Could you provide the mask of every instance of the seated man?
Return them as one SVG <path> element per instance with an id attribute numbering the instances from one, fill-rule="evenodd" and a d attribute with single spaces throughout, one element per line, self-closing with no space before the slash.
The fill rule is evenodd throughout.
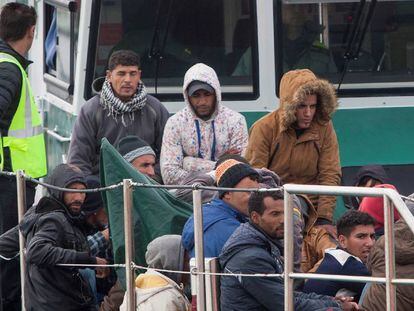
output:
<path id="1" fill-rule="evenodd" d="M 160 273 L 152 269 L 163 269 L 179 271 L 189 271 L 188 260 L 189 259 L 181 244 L 181 236 L 177 235 L 165 235 L 155 239 L 148 244 L 145 256 L 147 264 L 150 269 L 145 273 L 138 276 L 135 281 L 136 291 L 136 302 L 137 310 L 149 310 L 168 311 L 172 310 L 179 311 L 187 311 L 191 310 L 191 305 L 183 291 L 184 285 L 189 284 L 188 275 L 168 273 Z M 126 311 L 126 299 L 124 299 L 119 311 Z"/>
<path id="2" fill-rule="evenodd" d="M 367 269 L 366 263 L 372 247 L 375 241 L 375 231 L 374 229 L 375 221 L 369 214 L 353 210 L 345 213 L 337 222 L 337 227 L 339 247 L 334 249 L 329 249 L 325 251 L 325 256 L 319 267 L 315 273 L 342 275 L 369 276 L 370 274 Z M 366 283 L 356 282 L 348 282 L 325 280 L 312 280 L 306 282 L 303 290 L 308 293 L 315 292 L 313 293 L 335 296 L 339 290 L 344 289 L 352 293 L 357 302 Z"/>
<path id="3" fill-rule="evenodd" d="M 375 232 L 376 238 L 381 237 L 384 233 L 384 207 L 383 203 L 384 203 L 383 197 L 364 197 L 361 202 L 358 209 L 359 211 L 367 213 L 372 216 L 375 220 Z M 392 189 L 398 191 L 393 185 L 389 184 L 378 184 L 372 187 L 375 188 L 387 188 Z M 394 207 L 394 221 L 398 221 L 400 217 L 398 212 Z"/>
<path id="4" fill-rule="evenodd" d="M 136 136 L 129 135 L 125 137 L 120 140 L 117 146 L 118 151 L 127 162 L 128 162 L 141 173 L 151 178 L 155 178 L 155 171 L 156 155 L 154 151 L 148 143 Z"/>
<path id="5" fill-rule="evenodd" d="M 214 169 L 217 159 L 224 154 L 242 154 L 247 146 L 248 136 L 246 121 L 242 115 L 226 107 L 221 104 L 221 92 L 218 78 L 214 70 L 207 65 L 199 63 L 191 67 L 186 73 L 184 78 L 183 93 L 187 106 L 168 120 L 165 127 L 160 162 L 162 176 L 165 184 L 180 184 L 185 177 L 191 172 L 208 172 Z"/>
<path id="6" fill-rule="evenodd" d="M 25 306 L 27 310 L 94 310 L 95 308 L 90 286 L 82 275 L 79 267 L 59 267 L 58 264 L 107 264 L 106 260 L 102 258 L 93 256 L 89 253 L 89 249 L 84 229 L 84 221 L 80 211 L 85 199 L 85 193 L 77 192 L 63 192 L 49 188 L 50 195 L 42 197 L 32 213 L 27 213 L 19 226 L 26 239 L 26 276 L 25 283 L 26 297 Z M 83 174 L 80 169 L 73 165 L 61 164 L 55 168 L 50 178 L 50 184 L 59 187 L 81 190 L 86 188 L 87 184 Z"/>
<path id="7" fill-rule="evenodd" d="M 248 209 L 249 192 L 229 192 L 219 191 L 219 199 L 215 199 L 202 207 L 203 217 L 204 245 L 204 257 L 217 257 L 226 241 L 238 226 L 242 223 L 247 221 Z M 230 159 L 219 165 L 216 170 L 216 178 L 218 187 L 249 188 L 259 188 L 259 176 L 258 172 L 247 164 Z M 194 257 L 194 219 L 192 215 L 183 227 L 182 242 L 186 250 L 190 252 L 190 257 Z"/>
<path id="8" fill-rule="evenodd" d="M 394 226 L 395 263 L 396 275 L 397 278 L 413 278 L 414 272 L 414 235 L 404 220 L 400 219 Z M 366 310 L 383 310 L 386 303 L 386 285 L 378 283 L 371 283 L 365 295 L 362 299 L 362 307 Z M 385 239 L 382 237 L 376 241 L 371 253 L 368 265 L 373 277 L 385 277 Z M 397 291 L 396 301 L 398 310 L 412 310 L 414 305 L 414 286 L 402 285 L 396 285 Z M 414 216 L 414 203 L 406 200 L 406 205 Z M 409 197 L 413 199 L 413 194 Z"/>
<path id="9" fill-rule="evenodd" d="M 282 256 L 283 252 L 282 240 L 284 236 L 284 209 L 283 192 L 252 192 L 248 205 L 250 217 L 250 222 L 241 224 L 227 241 L 220 255 L 220 264 L 224 272 L 229 274 L 236 273 L 250 274 L 259 273 L 269 273 L 278 274 L 283 273 L 284 269 Z M 221 276 L 221 310 L 284 310 L 284 286 L 283 279 L 279 277 L 268 278 L 233 276 Z M 345 310 L 351 310 L 356 304 L 349 302 L 336 302 L 333 297 L 295 292 L 294 296 L 295 310 L 307 311 L 324 310 L 341 310 L 340 306 Z"/>

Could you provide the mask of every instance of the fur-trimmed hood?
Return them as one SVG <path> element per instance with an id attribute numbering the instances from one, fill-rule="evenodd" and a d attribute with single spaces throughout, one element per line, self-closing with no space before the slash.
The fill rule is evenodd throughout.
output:
<path id="1" fill-rule="evenodd" d="M 315 118 L 316 121 L 321 124 L 328 122 L 337 108 L 338 104 L 334 88 L 328 81 L 317 78 L 313 72 L 308 69 L 301 69 L 299 70 L 293 70 L 285 73 L 281 80 L 280 87 L 280 107 L 278 110 L 282 128 L 286 129 L 296 122 L 296 109 L 300 103 L 304 102 L 306 96 L 312 94 L 316 94 L 318 98 L 318 103 Z"/>

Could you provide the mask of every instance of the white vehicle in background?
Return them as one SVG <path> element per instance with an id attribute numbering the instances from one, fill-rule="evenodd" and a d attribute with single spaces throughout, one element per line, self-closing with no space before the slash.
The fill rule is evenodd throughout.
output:
<path id="1" fill-rule="evenodd" d="M 99 88 L 99 79 L 105 75 L 106 64 L 111 52 L 118 49 L 132 49 L 141 55 L 143 80 L 149 90 L 173 113 L 184 107 L 182 84 L 185 71 L 196 62 L 204 62 L 216 69 L 222 86 L 224 104 L 242 113 L 246 118 L 249 126 L 261 116 L 278 106 L 278 84 L 283 73 L 294 68 L 309 68 L 338 87 L 339 108 L 334 117 L 334 125 L 339 139 L 341 164 L 344 169 L 344 184 L 350 184 L 351 178 L 359 166 L 367 164 L 383 164 L 401 193 L 407 194 L 413 191 L 406 177 L 414 173 L 413 159 L 414 147 L 412 136 L 414 129 L 414 36 L 414 1 L 299 0 L 29 0 L 23 1 L 35 6 L 39 16 L 37 35 L 29 56 L 35 62 L 30 67 L 30 79 L 44 113 L 50 167 L 65 161 L 73 123 L 80 108 Z"/>

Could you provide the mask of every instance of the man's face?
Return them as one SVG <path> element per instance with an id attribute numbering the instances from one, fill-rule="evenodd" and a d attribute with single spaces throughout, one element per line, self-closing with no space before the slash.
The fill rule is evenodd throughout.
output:
<path id="1" fill-rule="evenodd" d="M 247 216 L 248 214 L 248 203 L 250 196 L 251 192 L 227 192 L 223 197 L 223 201 L 229 204 L 241 213 Z M 249 177 L 245 177 L 233 188 L 259 188 L 259 183 L 255 180 L 253 180 Z"/>
<path id="2" fill-rule="evenodd" d="M 303 103 L 299 104 L 299 105 L 296 109 L 296 126 L 300 129 L 305 129 L 309 128 L 314 117 L 316 111 L 317 101 L 317 96 L 315 95 L 307 95 Z"/>
<path id="3" fill-rule="evenodd" d="M 189 100 L 192 107 L 196 115 L 200 118 L 204 120 L 205 120 L 209 119 L 214 112 L 215 110 L 216 101 L 216 97 L 214 93 L 210 93 L 210 92 L 202 89 L 198 89 L 200 90 L 195 91 L 192 96 L 189 96 Z"/>
<path id="4" fill-rule="evenodd" d="M 348 237 L 344 235 L 339 235 L 338 239 L 340 246 L 351 254 L 361 259 L 362 262 L 366 263 L 368 256 L 375 241 L 375 231 L 373 225 L 357 225 L 351 232 Z"/>
<path id="5" fill-rule="evenodd" d="M 155 176 L 155 162 L 156 164 L 155 157 L 152 155 L 142 155 L 142 156 L 135 158 L 131 163 L 133 167 L 137 169 L 140 173 L 144 174 L 152 178 Z"/>
<path id="6" fill-rule="evenodd" d="M 141 78 L 141 72 L 137 66 L 128 66 L 118 65 L 111 71 L 107 70 L 107 79 L 111 84 L 114 94 L 123 101 L 125 102 L 129 100 L 133 97 L 136 92 L 139 83 Z"/>
<path id="7" fill-rule="evenodd" d="M 64 192 L 63 195 L 63 202 L 68 209 L 71 214 L 75 216 L 79 215 L 81 212 L 81 207 L 84 202 L 86 195 L 86 193 L 76 192 Z M 67 187 L 70 189 L 86 189 L 85 185 L 82 183 L 76 182 L 71 184 Z"/>
<path id="8" fill-rule="evenodd" d="M 283 239 L 284 235 L 284 200 L 276 200 L 271 197 L 265 197 L 263 203 L 264 203 L 265 209 L 262 215 L 256 212 L 252 212 L 250 217 L 254 224 L 256 225 L 272 238 Z"/>

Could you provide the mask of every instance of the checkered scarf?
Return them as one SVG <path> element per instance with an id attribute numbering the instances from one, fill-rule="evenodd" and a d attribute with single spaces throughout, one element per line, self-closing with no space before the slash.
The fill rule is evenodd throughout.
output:
<path id="1" fill-rule="evenodd" d="M 124 102 L 115 95 L 109 82 L 106 78 L 101 91 L 100 103 L 103 107 L 104 110 L 108 110 L 108 116 L 112 116 L 116 122 L 118 115 L 121 115 L 122 124 L 126 127 L 126 123 L 124 119 L 124 114 L 128 113 L 131 121 L 134 120 L 134 112 L 142 109 L 145 105 L 147 101 L 147 92 L 145 86 L 141 81 L 138 85 L 137 90 L 133 97 L 128 101 Z"/>

